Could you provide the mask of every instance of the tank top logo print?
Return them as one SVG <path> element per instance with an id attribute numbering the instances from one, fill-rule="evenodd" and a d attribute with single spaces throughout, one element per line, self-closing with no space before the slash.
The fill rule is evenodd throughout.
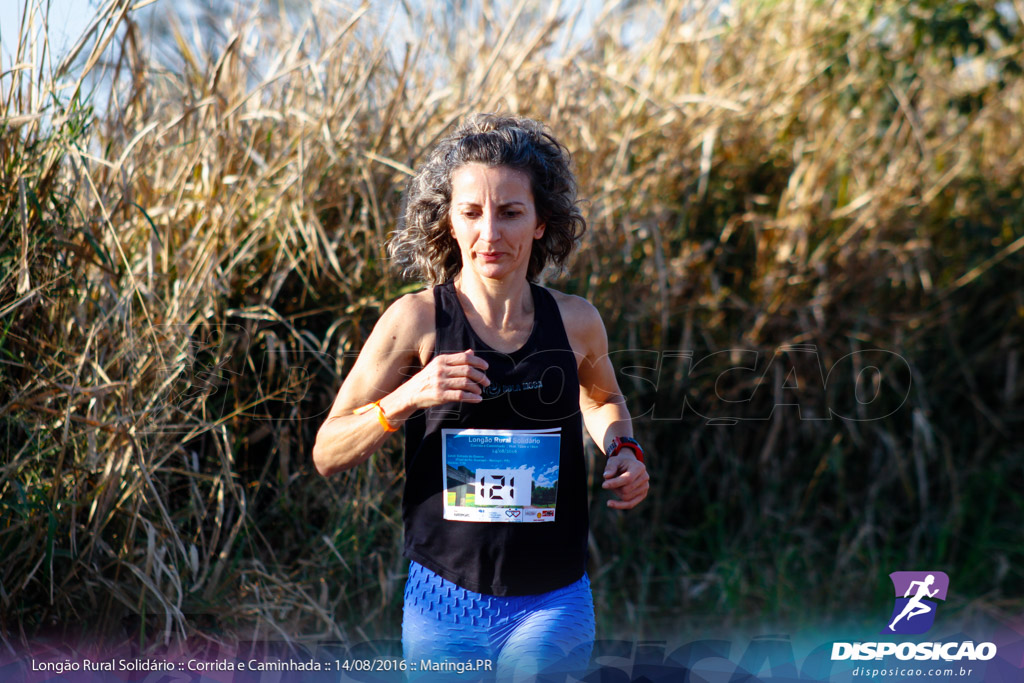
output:
<path id="1" fill-rule="evenodd" d="M 558 483 L 561 428 L 533 430 L 442 429 L 442 462 L 444 483 L 443 514 L 445 520 L 467 522 L 525 523 L 555 521 Z"/>
<path id="2" fill-rule="evenodd" d="M 489 385 L 483 389 L 483 399 L 496 397 L 504 394 L 523 391 L 543 389 L 543 380 L 530 381 L 513 384 L 493 384 Z"/>

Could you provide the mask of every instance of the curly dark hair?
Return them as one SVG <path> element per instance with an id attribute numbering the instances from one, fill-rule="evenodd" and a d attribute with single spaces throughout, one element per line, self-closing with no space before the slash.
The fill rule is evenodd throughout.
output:
<path id="1" fill-rule="evenodd" d="M 543 236 L 533 243 L 527 274 L 528 280 L 535 281 L 549 263 L 561 270 L 586 226 L 577 198 L 577 185 L 567 148 L 555 139 L 543 124 L 527 118 L 489 114 L 470 115 L 453 133 L 440 140 L 409 183 L 399 224 L 388 245 L 389 254 L 405 276 L 435 284 L 446 282 L 458 274 L 462 267 L 461 255 L 457 243 L 450 233 L 451 178 L 456 169 L 470 163 L 509 167 L 525 173 L 529 177 L 539 222 L 546 224 Z"/>

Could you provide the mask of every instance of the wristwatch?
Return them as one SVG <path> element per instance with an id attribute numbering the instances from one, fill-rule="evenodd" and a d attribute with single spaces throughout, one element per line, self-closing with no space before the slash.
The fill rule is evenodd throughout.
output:
<path id="1" fill-rule="evenodd" d="M 639 462 L 644 463 L 644 452 L 638 441 L 630 437 L 615 437 L 612 441 L 607 451 L 608 457 L 612 457 L 618 454 L 618 452 L 624 448 L 631 449 L 634 453 L 636 458 Z"/>

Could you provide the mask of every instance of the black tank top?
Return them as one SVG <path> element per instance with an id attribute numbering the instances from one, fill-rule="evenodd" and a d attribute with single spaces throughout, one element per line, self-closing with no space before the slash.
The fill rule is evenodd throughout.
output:
<path id="1" fill-rule="evenodd" d="M 559 588 L 580 579 L 585 569 L 588 534 L 587 491 L 576 357 L 570 346 L 556 301 L 545 288 L 530 283 L 535 310 L 533 331 L 523 347 L 507 355 L 491 349 L 474 332 L 464 314 L 452 282 L 434 288 L 436 332 L 435 355 L 472 350 L 487 361 L 490 384 L 481 403 L 450 403 L 415 413 L 406 423 L 405 461 L 407 477 L 403 502 L 404 555 L 468 590 L 500 596 L 537 594 Z M 474 437 L 453 432 L 466 429 L 487 430 Z"/>

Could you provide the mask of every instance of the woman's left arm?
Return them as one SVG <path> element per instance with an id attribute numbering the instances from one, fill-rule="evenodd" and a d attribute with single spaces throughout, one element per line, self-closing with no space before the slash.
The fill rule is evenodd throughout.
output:
<path id="1" fill-rule="evenodd" d="M 568 336 L 579 361 L 580 405 L 585 426 L 591 437 L 607 455 L 616 438 L 633 437 L 631 419 L 609 358 L 607 335 L 604 325 L 596 308 L 582 298 L 565 296 L 561 306 Z M 619 500 L 608 501 L 608 506 L 617 509 L 632 509 L 645 498 L 649 489 L 649 477 L 645 464 L 639 460 L 631 448 L 621 448 L 605 462 L 603 487 L 615 493 Z"/>

